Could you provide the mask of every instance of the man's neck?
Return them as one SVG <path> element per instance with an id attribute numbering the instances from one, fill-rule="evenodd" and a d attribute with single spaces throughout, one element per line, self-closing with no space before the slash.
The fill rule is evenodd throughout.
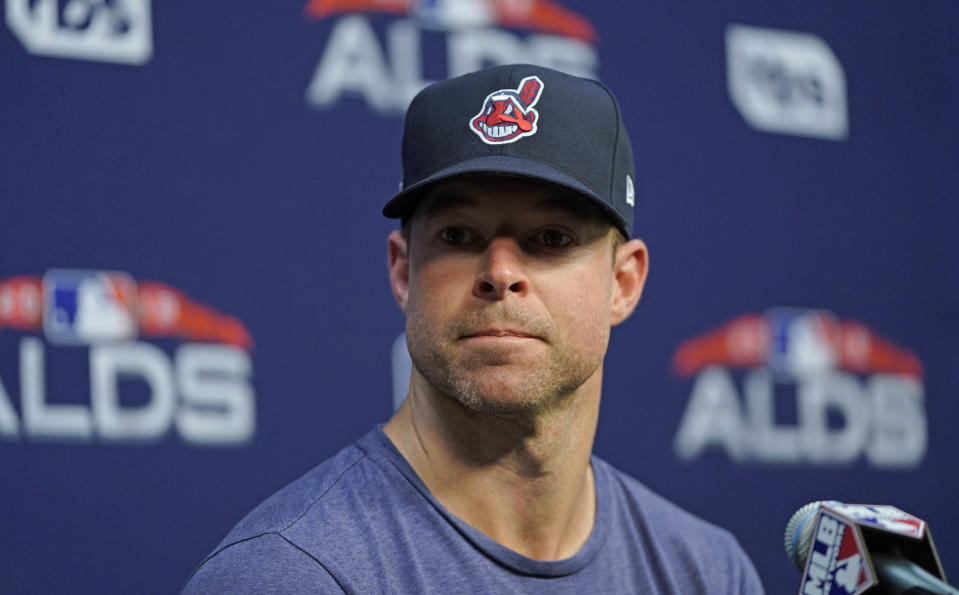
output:
<path id="1" fill-rule="evenodd" d="M 557 560 L 573 556 L 588 539 L 595 520 L 595 492 L 590 456 L 598 414 L 601 379 L 601 369 L 559 404 L 546 411 L 520 416 L 501 416 L 471 411 L 453 399 L 437 392 L 414 369 L 409 395 L 401 408 L 385 426 L 384 431 L 437 499 L 458 518 L 505 546 L 529 557 L 544 560 Z"/>

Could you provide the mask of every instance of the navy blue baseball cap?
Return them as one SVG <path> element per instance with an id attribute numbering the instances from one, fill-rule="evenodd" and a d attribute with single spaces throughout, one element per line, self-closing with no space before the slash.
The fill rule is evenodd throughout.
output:
<path id="1" fill-rule="evenodd" d="M 402 152 L 403 176 L 401 191 L 387 203 L 382 212 L 389 219 L 411 216 L 422 193 L 435 183 L 458 176 L 482 174 L 520 177 L 556 184 L 571 189 L 597 205 L 627 237 L 631 237 L 635 199 L 632 148 L 614 95 L 600 82 L 533 65 L 510 65 L 493 67 L 433 84 L 420 92 L 411 103 L 406 115 Z"/>

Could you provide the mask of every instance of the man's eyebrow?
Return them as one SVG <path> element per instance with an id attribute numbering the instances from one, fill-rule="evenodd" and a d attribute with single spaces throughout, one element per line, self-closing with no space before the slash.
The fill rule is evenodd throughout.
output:
<path id="1" fill-rule="evenodd" d="M 590 218 L 599 215 L 598 210 L 590 205 L 587 198 L 573 193 L 570 191 L 556 194 L 546 197 L 537 201 L 537 206 L 543 210 L 552 211 L 556 211 L 565 214 L 569 214 L 586 218 Z"/>
<path id="2" fill-rule="evenodd" d="M 470 207 L 474 206 L 479 202 L 474 198 L 451 189 L 447 189 L 428 196 L 423 199 L 423 214 L 428 219 L 432 218 L 445 211 L 457 208 Z"/>
<path id="3" fill-rule="evenodd" d="M 538 210 L 589 219 L 602 218 L 602 211 L 590 204 L 588 199 L 572 190 L 561 188 L 550 189 L 544 196 L 536 198 L 534 204 Z M 421 201 L 422 212 L 425 219 L 429 220 L 442 213 L 460 208 L 467 208 L 476 207 L 480 201 L 467 190 L 454 186 L 447 188 L 443 188 L 426 194 Z"/>

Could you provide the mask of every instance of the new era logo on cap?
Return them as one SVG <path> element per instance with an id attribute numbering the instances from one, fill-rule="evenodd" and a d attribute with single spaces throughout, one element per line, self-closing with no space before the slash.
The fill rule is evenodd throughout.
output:
<path id="1" fill-rule="evenodd" d="M 517 89 L 501 89 L 488 94 L 481 110 L 470 122 L 470 128 L 480 139 L 489 144 L 506 144 L 536 133 L 538 113 L 533 107 L 541 96 L 544 85 L 537 76 L 531 76 L 523 79 Z"/>

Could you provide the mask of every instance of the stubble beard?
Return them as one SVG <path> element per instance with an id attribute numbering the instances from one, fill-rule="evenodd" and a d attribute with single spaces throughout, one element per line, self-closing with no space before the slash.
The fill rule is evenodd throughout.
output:
<path id="1" fill-rule="evenodd" d="M 471 412 L 515 419 L 529 418 L 562 405 L 600 366 L 608 336 L 596 337 L 604 342 L 600 354 L 575 349 L 562 339 L 553 325 L 527 312 L 503 309 L 496 312 L 482 311 L 462 315 L 448 327 L 435 328 L 413 309 L 407 313 L 407 344 L 413 365 L 430 385 Z M 464 346 L 459 338 L 464 334 L 487 325 L 491 322 L 518 327 L 525 332 L 543 337 L 547 348 L 543 356 L 495 348 L 488 349 Z"/>

